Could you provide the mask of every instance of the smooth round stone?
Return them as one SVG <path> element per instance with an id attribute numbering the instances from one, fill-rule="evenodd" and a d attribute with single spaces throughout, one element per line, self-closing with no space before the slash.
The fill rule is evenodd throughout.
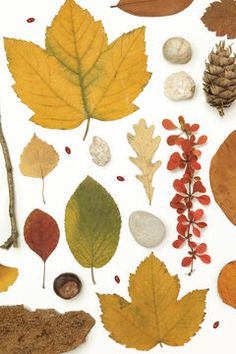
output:
<path id="1" fill-rule="evenodd" d="M 132 234 L 137 243 L 144 247 L 149 248 L 155 247 L 160 244 L 163 240 L 165 236 L 165 227 L 163 223 L 159 218 L 152 214 L 145 211 L 135 211 L 130 215 L 129 220 L 129 227 Z"/>

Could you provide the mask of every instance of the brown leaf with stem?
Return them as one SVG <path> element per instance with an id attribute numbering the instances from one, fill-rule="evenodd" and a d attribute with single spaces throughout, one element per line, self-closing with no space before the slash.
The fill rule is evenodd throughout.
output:
<path id="1" fill-rule="evenodd" d="M 29 247 L 42 259 L 44 263 L 43 278 L 43 288 L 45 288 L 45 275 L 46 267 L 45 269 L 46 262 L 48 258 L 57 246 L 59 239 L 60 232 L 56 221 L 48 214 L 39 209 L 35 209 L 30 213 L 25 222 L 24 229 L 24 234 L 25 240 Z"/>
<path id="2" fill-rule="evenodd" d="M 204 24 L 208 29 L 209 31 L 216 32 L 216 36 L 223 36 L 227 35 L 228 39 L 236 38 L 236 0 L 222 0 L 220 1 L 215 1 L 209 6 L 201 19 Z"/>
<path id="3" fill-rule="evenodd" d="M 128 133 L 127 137 L 129 143 L 136 153 L 138 157 L 130 157 L 130 161 L 132 161 L 141 171 L 143 175 L 137 175 L 136 177 L 143 185 L 150 204 L 151 204 L 154 190 L 152 183 L 153 177 L 158 168 L 161 166 L 161 161 L 152 162 L 155 154 L 159 146 L 161 139 L 159 136 L 153 138 L 154 129 L 154 125 L 148 127 L 144 119 L 141 119 L 138 124 L 133 126 L 135 133 L 135 135 Z"/>
<path id="4" fill-rule="evenodd" d="M 44 185 L 44 180 L 47 175 L 57 166 L 59 160 L 59 156 L 52 145 L 50 145 L 40 139 L 34 134 L 31 140 L 24 149 L 20 159 L 20 169 L 23 175 L 28 177 L 41 178 L 42 180 L 42 199 L 45 204 Z"/>
<path id="5" fill-rule="evenodd" d="M 140 16 L 144 16 L 153 17 L 157 16 L 159 17 L 164 16 L 168 16 L 173 15 L 182 11 L 186 8 L 192 4 L 193 0 L 120 0 L 118 4 L 110 7 L 117 7 L 124 11 L 133 15 Z"/>

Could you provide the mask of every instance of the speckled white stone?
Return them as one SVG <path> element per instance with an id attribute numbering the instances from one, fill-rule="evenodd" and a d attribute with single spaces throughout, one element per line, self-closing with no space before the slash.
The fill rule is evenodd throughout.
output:
<path id="1" fill-rule="evenodd" d="M 94 135 L 93 140 L 89 148 L 89 151 L 92 157 L 92 161 L 97 165 L 100 166 L 104 166 L 110 161 L 111 157 L 110 148 L 108 144 L 101 138 L 97 136 L 95 136 Z"/>
<path id="2" fill-rule="evenodd" d="M 152 214 L 145 211 L 135 211 L 130 215 L 129 220 L 129 226 L 131 233 L 138 244 L 142 246 L 147 248 L 151 248 L 155 247 L 160 244 L 163 240 L 165 236 L 165 227 L 163 223 L 159 218 Z"/>
<path id="3" fill-rule="evenodd" d="M 176 101 L 184 100 L 192 98 L 195 92 L 195 83 L 191 76 L 185 72 L 181 71 L 181 72 L 174 73 L 169 76 L 166 80 L 164 85 L 165 95 L 170 99 Z"/>

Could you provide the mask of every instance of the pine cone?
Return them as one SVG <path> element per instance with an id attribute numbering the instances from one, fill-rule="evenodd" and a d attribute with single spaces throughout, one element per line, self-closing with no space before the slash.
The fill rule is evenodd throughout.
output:
<path id="1" fill-rule="evenodd" d="M 212 106 L 217 108 L 220 116 L 224 116 L 224 108 L 228 107 L 232 104 L 236 97 L 236 57 L 234 53 L 232 56 L 232 50 L 231 46 L 226 46 L 224 41 L 217 44 L 215 49 L 210 54 L 208 58 L 209 62 L 206 62 L 206 69 L 204 73 L 204 90 L 206 94 L 207 98 L 207 102 Z"/>

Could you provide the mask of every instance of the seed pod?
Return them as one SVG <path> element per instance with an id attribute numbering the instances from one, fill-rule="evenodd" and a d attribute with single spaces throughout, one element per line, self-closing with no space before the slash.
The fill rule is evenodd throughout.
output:
<path id="1" fill-rule="evenodd" d="M 165 42 L 163 48 L 163 55 L 167 61 L 172 62 L 170 63 L 184 64 L 190 61 L 192 57 L 192 49 L 190 44 L 188 41 L 181 37 L 172 37 Z"/>
<path id="2" fill-rule="evenodd" d="M 71 299 L 73 298 L 80 293 L 82 285 L 82 284 L 78 276 L 72 273 L 64 273 L 55 278 L 53 286 L 55 293 L 60 297 L 67 300 L 67 299 Z"/>

